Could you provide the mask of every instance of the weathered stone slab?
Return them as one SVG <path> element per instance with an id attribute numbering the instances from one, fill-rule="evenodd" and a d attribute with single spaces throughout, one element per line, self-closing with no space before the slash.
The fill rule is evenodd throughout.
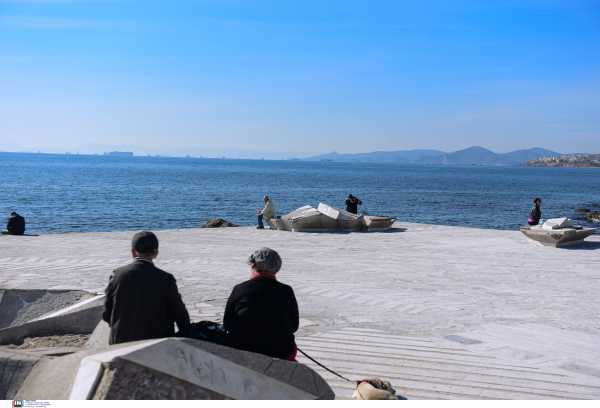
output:
<path id="1" fill-rule="evenodd" d="M 13 399 L 18 389 L 32 369 L 43 357 L 40 355 L 34 355 L 20 351 L 4 349 L 0 349 L 0 400 L 9 400 Z"/>
<path id="2" fill-rule="evenodd" d="M 80 290 L 72 291 L 63 291 L 31 290 L 27 291 L 19 290 L 8 290 L 0 299 L 0 329 L 23 324 L 30 321 L 73 305 L 84 300 L 92 297 L 93 295 Z"/>
<path id="3" fill-rule="evenodd" d="M 91 333 L 101 319 L 103 304 L 102 299 L 98 299 L 94 301 L 87 303 L 79 308 L 71 310 L 67 313 L 34 321 L 0 330 L 0 344 L 11 344 L 27 337 L 37 337 L 66 334 L 84 334 Z"/>
<path id="4" fill-rule="evenodd" d="M 107 347 L 109 346 L 110 331 L 110 327 L 108 323 L 101 319 L 100 321 L 92 333 L 92 334 L 86 343 L 83 347 L 85 349 L 95 349 Z"/>
<path id="5" fill-rule="evenodd" d="M 197 340 L 170 338 L 127 343 L 94 350 L 83 351 L 48 361 L 36 368 L 19 389 L 16 398 L 25 399 L 250 399 L 334 399 L 333 391 L 317 373 L 302 364 L 275 359 L 263 355 L 241 351 Z M 56 377 L 55 372 L 62 372 Z"/>
<path id="6" fill-rule="evenodd" d="M 598 230 L 594 228 L 584 228 L 578 227 L 554 229 L 544 229 L 539 226 L 520 226 L 520 231 L 529 238 L 545 246 L 560 247 L 575 245 L 583 243 L 584 239 L 595 233 Z"/>

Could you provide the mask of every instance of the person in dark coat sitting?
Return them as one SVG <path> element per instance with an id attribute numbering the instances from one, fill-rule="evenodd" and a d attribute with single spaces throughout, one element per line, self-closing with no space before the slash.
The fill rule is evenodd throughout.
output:
<path id="1" fill-rule="evenodd" d="M 294 334 L 299 329 L 299 313 L 297 301 L 291 287 L 277 281 L 276 274 L 281 268 L 282 260 L 277 252 L 268 248 L 260 248 L 251 255 L 248 262 L 251 267 L 251 276 L 249 280 L 235 286 L 227 302 L 224 315 L 223 323 L 226 333 L 226 345 L 237 349 L 254 352 L 277 358 L 294 361 L 297 351 Z"/>
<path id="2" fill-rule="evenodd" d="M 529 214 L 528 224 L 531 225 L 538 225 L 541 218 L 541 213 L 540 206 L 542 202 L 541 198 L 536 198 L 534 201 L 534 205 L 531 210 Z"/>
<path id="3" fill-rule="evenodd" d="M 158 256 L 158 239 L 151 231 L 143 231 L 135 234 L 133 238 L 131 251 L 134 261 L 128 265 L 115 270 L 105 291 L 106 296 L 102 318 L 111 326 L 109 345 L 133 341 L 171 337 L 175 335 L 174 322 L 180 330 L 190 324 L 189 315 L 178 291 L 175 278 L 170 274 L 156 267 L 152 261 Z"/>
<path id="4" fill-rule="evenodd" d="M 362 202 L 356 197 L 355 197 L 351 194 L 350 194 L 345 202 L 346 207 L 346 211 L 351 213 L 353 214 L 357 214 L 358 209 L 357 208 L 358 205 L 362 205 Z"/>
<path id="5" fill-rule="evenodd" d="M 7 230 L 2 232 L 3 234 L 18 235 L 23 235 L 26 229 L 25 226 L 25 219 L 21 216 L 15 212 L 11 212 L 11 214 L 8 220 L 7 226 Z"/>

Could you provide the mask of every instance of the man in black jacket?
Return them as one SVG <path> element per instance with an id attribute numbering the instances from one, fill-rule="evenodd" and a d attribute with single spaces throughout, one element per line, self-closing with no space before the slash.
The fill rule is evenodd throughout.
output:
<path id="1" fill-rule="evenodd" d="M 357 214 L 357 207 L 358 205 L 362 205 L 362 202 L 356 197 L 355 197 L 351 194 L 350 194 L 345 202 L 346 207 L 346 211 L 351 213 L 353 214 Z"/>
<path id="2" fill-rule="evenodd" d="M 190 323 L 189 315 L 178 291 L 175 278 L 170 274 L 154 266 L 153 261 L 158 255 L 158 239 L 152 232 L 144 231 L 135 234 L 132 241 L 132 250 L 133 262 L 114 271 L 105 290 L 106 296 L 102 317 L 104 321 L 108 322 L 111 328 L 109 345 L 141 340 L 171 337 L 175 334 L 174 323 L 181 329 Z"/>
<path id="3" fill-rule="evenodd" d="M 25 231 L 25 219 L 21 216 L 15 212 L 11 212 L 10 218 L 8 220 L 7 227 L 7 231 L 2 233 L 7 233 L 11 235 L 23 235 Z"/>

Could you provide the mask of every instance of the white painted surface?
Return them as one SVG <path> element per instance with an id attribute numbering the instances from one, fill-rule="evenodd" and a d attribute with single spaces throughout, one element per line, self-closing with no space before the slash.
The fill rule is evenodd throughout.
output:
<path id="1" fill-rule="evenodd" d="M 566 218 L 559 218 L 549 219 L 545 221 L 542 227 L 542 229 L 549 230 L 559 229 L 563 228 L 572 227 L 572 223 L 570 219 L 565 217 Z"/>

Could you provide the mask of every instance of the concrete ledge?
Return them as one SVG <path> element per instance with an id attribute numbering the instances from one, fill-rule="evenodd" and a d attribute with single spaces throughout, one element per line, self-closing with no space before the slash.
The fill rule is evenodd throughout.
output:
<path id="1" fill-rule="evenodd" d="M 102 298 L 95 301 L 88 303 L 86 308 L 61 315 L 40 320 L 33 321 L 20 325 L 0 330 L 0 344 L 9 344 L 17 342 L 27 337 L 35 337 L 68 334 L 87 334 L 93 332 L 101 318 L 103 306 Z"/>
<path id="2" fill-rule="evenodd" d="M 5 400 L 13 399 L 17 391 L 32 369 L 38 362 L 44 358 L 40 355 L 31 354 L 20 351 L 3 349 L 0 349 L 0 399 Z"/>
<path id="3" fill-rule="evenodd" d="M 108 347 L 109 345 L 110 331 L 110 327 L 108 323 L 101 319 L 100 321 L 93 331 L 91 336 L 83 347 L 85 349 L 94 349 Z"/>
<path id="4" fill-rule="evenodd" d="M 323 378 L 309 367 L 300 364 L 191 339 L 168 338 L 119 344 L 101 349 L 83 351 L 47 361 L 40 365 L 36 365 L 15 394 L 10 394 L 7 398 L 26 399 L 254 399 L 334 399 L 335 395 Z"/>

